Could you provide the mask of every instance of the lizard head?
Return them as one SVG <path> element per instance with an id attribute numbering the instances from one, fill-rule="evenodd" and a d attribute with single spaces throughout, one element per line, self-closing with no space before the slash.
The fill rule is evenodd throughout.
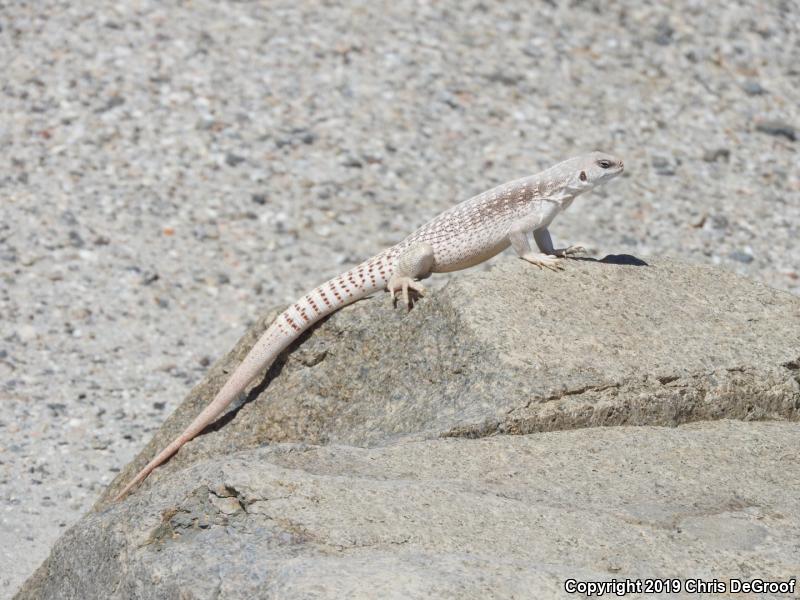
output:
<path id="1" fill-rule="evenodd" d="M 622 173 L 624 169 L 624 164 L 622 160 L 614 156 L 600 152 L 594 152 L 574 158 L 567 162 L 574 161 L 569 170 L 572 180 L 568 183 L 571 188 L 581 191 L 586 191 L 610 180 Z"/>

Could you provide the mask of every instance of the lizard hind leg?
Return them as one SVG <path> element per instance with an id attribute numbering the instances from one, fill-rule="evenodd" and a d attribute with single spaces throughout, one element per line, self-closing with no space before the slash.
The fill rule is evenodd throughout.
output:
<path id="1" fill-rule="evenodd" d="M 427 278 L 432 272 L 434 264 L 434 251 L 432 246 L 425 242 L 414 243 L 403 251 L 397 259 L 393 273 L 387 284 L 387 289 L 396 303 L 398 292 L 409 311 L 415 299 L 425 294 L 425 288 L 419 283 L 420 279 Z"/>

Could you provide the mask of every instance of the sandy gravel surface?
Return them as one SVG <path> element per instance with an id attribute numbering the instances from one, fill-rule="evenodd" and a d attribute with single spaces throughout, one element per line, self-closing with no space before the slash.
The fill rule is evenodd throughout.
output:
<path id="1" fill-rule="evenodd" d="M 668 255 L 731 269 L 783 290 L 800 293 L 800 5 L 794 0 L 723 2 L 562 1 L 544 2 L 363 2 L 359 3 L 170 1 L 70 2 L 5 2 L 0 10 L 0 451 L 0 596 L 9 596 L 46 555 L 54 539 L 82 513 L 215 359 L 228 349 L 256 316 L 393 242 L 437 212 L 494 184 L 527 174 L 584 150 L 603 149 L 625 157 L 626 176 L 576 203 L 552 228 L 557 242 L 582 241 L 598 254 Z"/>

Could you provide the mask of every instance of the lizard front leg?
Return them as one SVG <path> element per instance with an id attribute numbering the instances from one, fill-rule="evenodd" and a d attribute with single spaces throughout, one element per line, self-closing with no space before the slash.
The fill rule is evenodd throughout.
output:
<path id="1" fill-rule="evenodd" d="M 527 234 L 528 233 L 521 231 L 509 233 L 509 239 L 513 248 L 519 257 L 541 268 L 544 267 L 556 271 L 564 268 L 560 265 L 559 258 L 549 253 L 537 253 L 532 251 L 530 245 Z"/>
<path id="2" fill-rule="evenodd" d="M 549 230 L 545 227 L 533 231 L 533 236 L 536 243 L 541 252 L 547 255 L 552 255 L 563 258 L 566 258 L 572 255 L 585 252 L 585 248 L 581 245 L 572 245 L 566 248 L 554 249 Z"/>
<path id="3" fill-rule="evenodd" d="M 387 289 L 396 301 L 398 291 L 407 308 L 411 309 L 413 301 L 409 294 L 409 290 L 419 296 L 424 296 L 425 288 L 417 281 L 428 277 L 431 273 L 434 265 L 434 249 L 429 243 L 421 242 L 412 245 L 405 249 L 398 257 L 394 271 L 387 284 Z"/>

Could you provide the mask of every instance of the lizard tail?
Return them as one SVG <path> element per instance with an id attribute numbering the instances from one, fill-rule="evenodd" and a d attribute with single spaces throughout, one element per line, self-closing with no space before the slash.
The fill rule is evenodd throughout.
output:
<path id="1" fill-rule="evenodd" d="M 386 251 L 312 290 L 280 314 L 256 343 L 214 398 L 180 435 L 175 439 L 144 467 L 123 489 L 113 500 L 120 500 L 147 478 L 152 471 L 165 462 L 185 444 L 196 436 L 219 416 L 260 372 L 269 367 L 280 354 L 307 329 L 322 318 L 340 308 L 383 289 L 391 275 L 391 251 Z"/>

